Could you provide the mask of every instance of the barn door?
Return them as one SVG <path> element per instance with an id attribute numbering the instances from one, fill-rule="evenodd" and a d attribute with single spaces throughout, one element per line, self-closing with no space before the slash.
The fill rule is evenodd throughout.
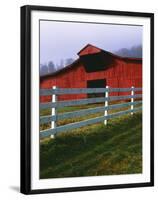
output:
<path id="1" fill-rule="evenodd" d="M 96 80 L 88 80 L 87 83 L 87 88 L 105 88 L 106 86 L 106 79 L 98 79 Z M 97 97 L 104 97 L 105 95 L 105 93 L 93 93 L 91 94 L 87 94 L 88 98 Z"/>

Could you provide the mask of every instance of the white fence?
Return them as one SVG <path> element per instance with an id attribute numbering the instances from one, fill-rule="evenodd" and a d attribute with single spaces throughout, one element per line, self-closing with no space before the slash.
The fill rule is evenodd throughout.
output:
<path id="1" fill-rule="evenodd" d="M 40 96 L 47 96 L 52 95 L 52 102 L 42 103 L 40 105 L 40 109 L 46 109 L 51 108 L 52 112 L 51 116 L 40 116 L 40 124 L 48 123 L 51 122 L 51 128 L 46 130 L 40 131 L 40 138 L 48 137 L 49 136 L 53 137 L 57 134 L 61 132 L 78 128 L 95 123 L 102 122 L 106 125 L 108 120 L 116 117 L 130 113 L 133 115 L 133 113 L 142 110 L 142 100 L 135 100 L 138 99 L 142 99 L 142 94 L 135 94 L 135 92 L 142 91 L 142 88 L 133 88 L 135 87 L 127 88 L 109 88 L 108 86 L 105 88 L 73 88 L 65 89 L 61 88 L 57 88 L 54 85 L 52 89 L 40 89 Z M 84 99 L 73 100 L 65 101 L 58 101 L 57 96 L 65 94 L 80 94 L 83 93 L 87 94 L 98 93 L 105 93 L 105 97 L 90 98 Z M 105 102 L 105 106 L 98 107 L 92 108 L 84 109 L 77 111 L 62 113 L 58 114 L 56 109 L 68 106 L 72 106 L 90 104 L 97 103 Z M 93 118 L 78 122 L 68 124 L 60 126 L 56 126 L 57 121 L 69 118 L 73 118 L 87 115 L 97 113 L 104 112 L 104 115 L 99 117 Z M 130 95 L 112 96 L 108 95 L 112 92 L 130 92 Z M 108 114 L 108 110 L 116 109 L 121 108 L 126 108 L 130 107 L 130 109 L 110 114 Z M 118 101 L 120 100 L 128 100 L 131 102 L 126 102 L 119 104 L 115 104 L 109 105 L 109 102 L 114 101 Z M 139 107 L 135 107 L 135 105 L 139 105 Z"/>

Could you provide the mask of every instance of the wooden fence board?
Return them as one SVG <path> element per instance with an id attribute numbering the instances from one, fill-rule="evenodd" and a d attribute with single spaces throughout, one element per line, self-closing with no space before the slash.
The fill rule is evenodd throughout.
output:
<path id="1" fill-rule="evenodd" d="M 68 94 L 84 94 L 88 93 L 86 94 L 95 93 L 105 93 L 106 91 L 111 92 L 129 92 L 133 89 L 129 88 L 107 88 L 109 89 L 105 88 L 58 88 L 56 89 L 40 89 L 40 95 L 43 96 L 47 96 L 55 94 L 59 95 Z M 143 89 L 141 88 L 135 88 L 132 90 L 136 91 L 140 91 Z"/>
<path id="2" fill-rule="evenodd" d="M 84 126 L 89 125 L 103 121 L 107 119 L 111 119 L 122 115 L 127 114 L 131 112 L 131 109 L 130 109 L 128 110 L 127 110 L 111 114 L 107 116 L 103 116 L 99 117 L 86 120 L 82 121 L 69 124 L 68 124 L 54 128 L 55 129 L 48 129 L 40 132 L 40 138 L 48 137 L 48 136 L 62 132 L 69 130 L 76 129 L 74 128 L 79 128 Z M 136 112 L 141 110 L 142 108 L 143 107 L 139 107 L 134 109 L 133 108 L 133 112 Z"/>
<path id="3" fill-rule="evenodd" d="M 75 101 L 77 100 L 65 101 L 61 101 L 53 103 L 52 102 L 46 103 L 41 103 L 40 105 L 40 109 L 45 109 L 55 107 L 59 108 L 63 107 L 68 106 L 83 105 L 93 103 L 98 103 L 105 102 L 105 100 L 111 101 L 118 100 L 123 100 L 133 98 L 141 98 L 142 96 L 142 94 L 136 94 L 138 95 L 135 95 L 131 96 L 133 95 L 119 96 L 111 96 L 107 98 L 103 97 L 99 98 L 96 98 L 82 99 Z"/>
<path id="4" fill-rule="evenodd" d="M 131 102 L 119 104 L 110 105 L 107 107 L 103 107 L 105 106 L 100 107 L 85 109 L 78 111 L 68 112 L 60 114 L 57 114 L 57 116 L 44 116 L 40 117 L 40 124 L 48 123 L 49 122 L 58 120 L 62 120 L 64 119 L 76 117 L 83 116 L 96 113 L 102 112 L 106 110 L 110 110 L 115 109 L 126 107 L 131 105 L 135 105 L 140 104 L 143 102 L 141 101 L 134 101 L 136 102 Z"/>

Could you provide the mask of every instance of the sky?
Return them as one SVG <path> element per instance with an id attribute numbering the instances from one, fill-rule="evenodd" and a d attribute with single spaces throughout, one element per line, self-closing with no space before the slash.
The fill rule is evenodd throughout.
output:
<path id="1" fill-rule="evenodd" d="M 76 59 L 78 58 L 77 54 L 82 48 L 88 44 L 91 44 L 107 51 L 114 52 L 122 48 L 130 48 L 134 46 L 142 45 L 142 38 L 143 26 L 136 26 L 109 24 L 100 24 L 84 23 L 68 22 L 44 21 L 40 21 L 40 64 L 45 64 L 49 62 L 49 61 L 53 61 L 55 65 L 60 64 L 60 60 L 70 58 Z"/>

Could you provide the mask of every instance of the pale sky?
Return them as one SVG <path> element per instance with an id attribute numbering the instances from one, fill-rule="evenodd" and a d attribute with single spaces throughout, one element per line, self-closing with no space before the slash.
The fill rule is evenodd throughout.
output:
<path id="1" fill-rule="evenodd" d="M 77 54 L 83 47 L 89 43 L 93 45 L 103 49 L 107 51 L 114 52 L 122 48 L 130 48 L 133 46 L 142 45 L 142 37 L 143 27 L 141 26 L 117 25 L 105 24 L 79 23 L 73 22 L 66 22 L 44 21 L 40 21 L 40 63 L 43 64 L 53 60 L 54 64 L 59 64 L 61 59 L 72 58 L 78 58 Z"/>

